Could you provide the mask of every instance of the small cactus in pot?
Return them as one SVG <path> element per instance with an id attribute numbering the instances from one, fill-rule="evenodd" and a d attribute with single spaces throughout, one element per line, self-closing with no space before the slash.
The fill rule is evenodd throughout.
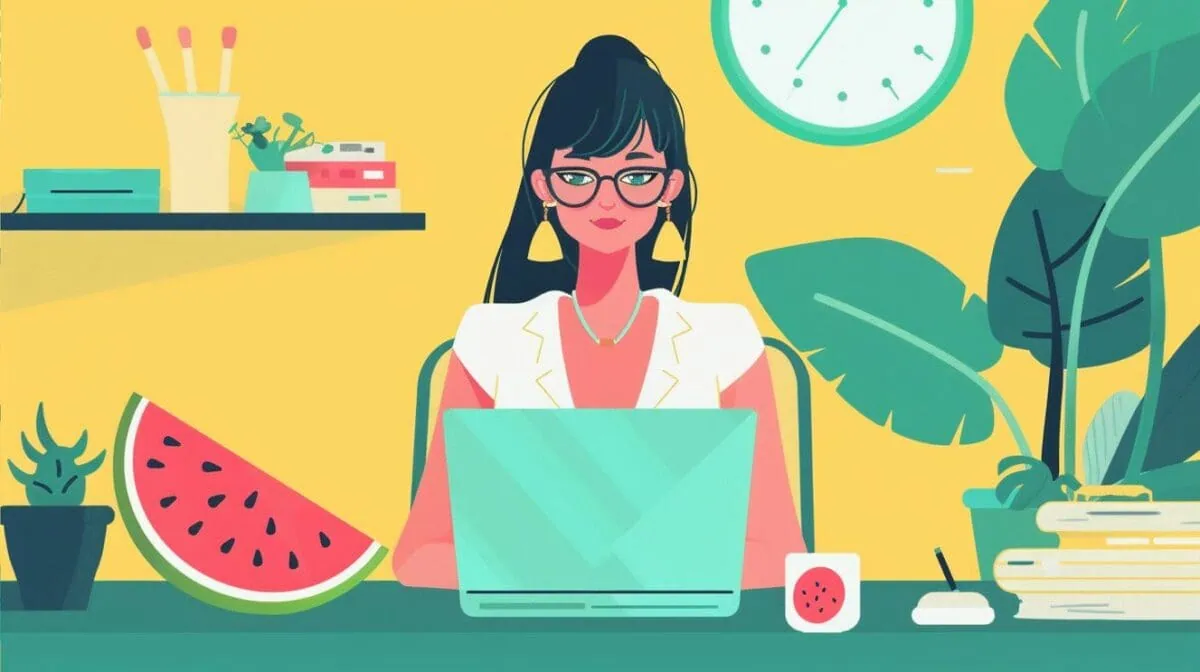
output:
<path id="1" fill-rule="evenodd" d="M 81 610 L 87 608 L 105 542 L 107 526 L 115 519 L 112 508 L 105 505 L 83 505 L 87 477 L 98 471 L 107 455 L 103 450 L 87 461 L 79 462 L 87 448 L 88 433 L 85 429 L 73 444 L 66 446 L 58 444 L 47 426 L 44 405 L 39 403 L 36 415 L 35 432 L 40 448 L 23 431 L 20 436 L 24 454 L 34 465 L 32 472 L 25 471 L 10 459 L 7 464 L 13 476 L 25 489 L 28 506 L 1 506 L 0 514 L 11 567 L 16 577 L 20 604 L 6 603 L 5 609 L 48 610 Z"/>

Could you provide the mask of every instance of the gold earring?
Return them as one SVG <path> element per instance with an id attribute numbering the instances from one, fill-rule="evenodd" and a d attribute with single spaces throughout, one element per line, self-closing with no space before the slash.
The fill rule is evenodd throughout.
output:
<path id="1" fill-rule="evenodd" d="M 539 262 L 552 262 L 561 260 L 563 256 L 561 245 L 549 220 L 549 208 L 556 206 L 555 202 L 543 202 L 543 219 L 538 225 L 531 240 L 527 257 L 530 261 Z"/>
<path id="2" fill-rule="evenodd" d="M 663 262 L 682 262 L 686 255 L 683 239 L 671 218 L 671 205 L 665 204 L 665 220 L 657 238 L 652 253 L 652 259 Z"/>

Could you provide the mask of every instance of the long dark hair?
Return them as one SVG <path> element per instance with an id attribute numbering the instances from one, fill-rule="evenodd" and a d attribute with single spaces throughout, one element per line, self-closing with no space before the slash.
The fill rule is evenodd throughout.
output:
<path id="1" fill-rule="evenodd" d="M 565 256 L 558 262 L 531 262 L 527 255 L 535 229 L 542 219 L 542 205 L 529 181 L 534 170 L 548 170 L 555 149 L 572 148 L 574 154 L 584 157 L 610 157 L 628 146 L 645 123 L 656 149 L 664 154 L 668 170 L 680 169 L 684 176 L 684 187 L 672 205 L 672 218 L 688 252 L 683 262 L 662 262 L 651 259 L 652 247 L 667 217 L 660 209 L 654 227 L 636 246 L 637 268 L 642 289 L 662 288 L 681 293 L 692 241 L 692 219 L 697 197 L 695 178 L 688 163 L 682 107 L 676 95 L 665 83 L 655 63 L 624 37 L 608 35 L 593 38 L 581 49 L 573 66 L 554 79 L 537 98 L 528 116 L 522 138 L 522 175 L 509 224 L 496 254 L 485 290 L 484 302 L 510 303 L 526 301 L 550 290 L 573 291 L 577 280 L 579 245 L 565 233 L 552 210 L 549 218 Z M 543 104 L 526 154 L 526 139 L 539 102 Z"/>

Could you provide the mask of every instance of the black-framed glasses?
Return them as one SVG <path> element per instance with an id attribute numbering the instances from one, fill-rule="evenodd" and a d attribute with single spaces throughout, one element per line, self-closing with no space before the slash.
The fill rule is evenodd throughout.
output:
<path id="1" fill-rule="evenodd" d="M 664 195 L 667 185 L 667 169 L 654 167 L 631 167 L 620 170 L 613 175 L 602 175 L 588 168 L 578 167 L 565 167 L 550 169 L 548 181 L 549 189 L 557 204 L 569 207 L 582 207 L 591 202 L 598 193 L 600 184 L 607 179 L 612 181 L 620 198 L 629 205 L 635 207 L 648 207 L 656 204 Z"/>

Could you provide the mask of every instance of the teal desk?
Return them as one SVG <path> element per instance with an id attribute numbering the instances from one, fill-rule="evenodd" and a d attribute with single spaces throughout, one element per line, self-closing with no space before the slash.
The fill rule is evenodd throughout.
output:
<path id="1" fill-rule="evenodd" d="M 5 584 L 0 591 L 0 656 L 5 672 L 144 671 L 345 671 L 506 670 L 572 672 L 576 670 L 790 670 L 801 671 L 1002 670 L 1006 672 L 1044 670 L 1139 670 L 1150 672 L 1195 669 L 1200 641 L 1200 623 L 1043 622 L 1014 620 L 1015 599 L 992 588 L 967 584 L 963 589 L 984 590 L 997 612 L 997 622 L 985 628 L 919 628 L 911 623 L 910 612 L 920 594 L 942 585 L 929 583 L 867 583 L 863 589 L 863 616 L 858 629 L 843 635 L 806 635 L 790 631 L 784 622 L 782 590 L 745 593 L 738 616 L 717 620 L 473 620 L 460 614 L 455 593 L 407 589 L 392 583 L 372 582 L 325 606 L 305 613 L 282 617 L 254 617 L 224 612 L 196 602 L 163 583 L 104 583 L 97 585 L 87 613 L 20 612 L 14 585 Z"/>

